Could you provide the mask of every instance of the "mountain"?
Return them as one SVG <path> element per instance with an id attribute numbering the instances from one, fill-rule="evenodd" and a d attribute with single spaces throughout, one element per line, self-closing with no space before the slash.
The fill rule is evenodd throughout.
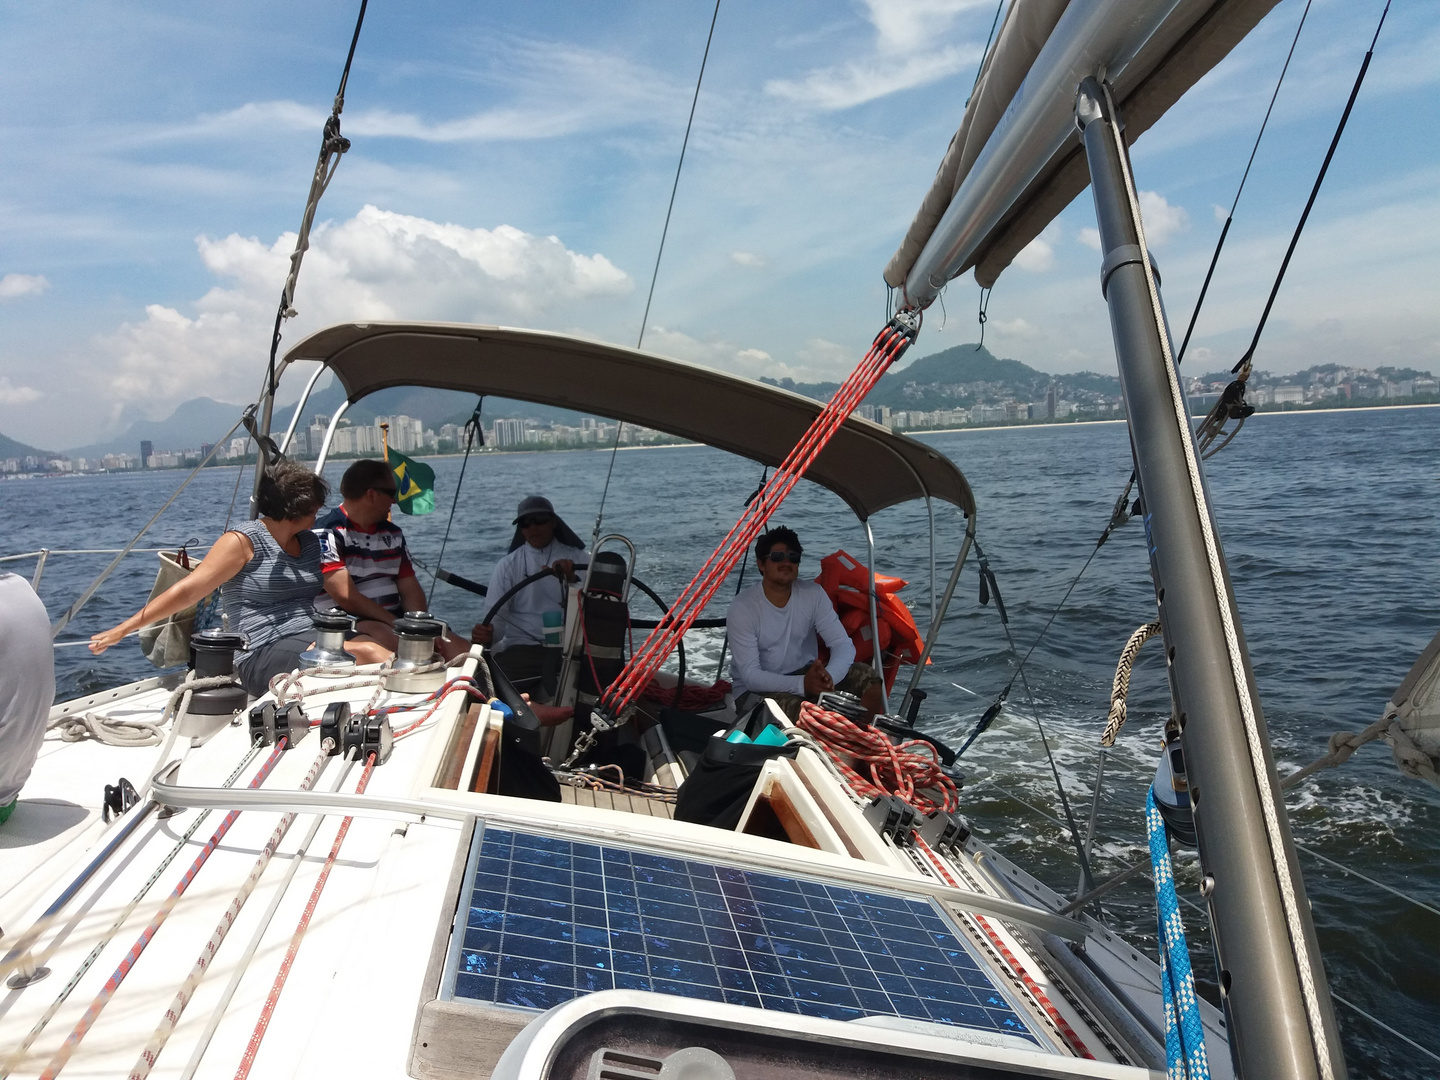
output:
<path id="1" fill-rule="evenodd" d="M 123 435 L 95 443 L 67 449 L 66 454 L 73 457 L 98 457 L 108 453 L 138 453 L 142 441 L 152 441 L 155 450 L 175 450 L 195 448 L 219 439 L 239 417 L 240 407 L 206 398 L 197 398 L 180 404 L 169 417 L 161 421 L 141 420 L 132 422 Z"/>
<path id="2" fill-rule="evenodd" d="M 108 453 L 138 453 L 141 441 L 151 441 L 155 450 L 197 449 L 220 438 L 241 415 L 243 406 L 201 397 L 182 403 L 166 419 L 133 421 L 123 434 L 107 440 L 68 449 L 65 454 L 72 457 L 98 457 Z M 470 416 L 476 401 L 474 394 L 418 387 L 395 387 L 375 393 L 350 407 L 344 415 L 355 424 L 369 424 L 379 415 L 410 415 L 433 429 L 447 423 L 463 424 Z M 581 415 L 569 410 L 487 397 L 482 414 L 486 421 L 505 416 L 577 424 Z M 316 415 L 331 416 L 344 399 L 343 387 L 334 383 L 313 392 L 302 414 L 302 427 Z M 0 436 L 0 458 L 28 455 L 54 456 Z M 294 405 L 278 407 L 272 419 L 272 431 L 282 435 L 294 411 Z"/>
<path id="3" fill-rule="evenodd" d="M 56 456 L 53 452 L 39 449 L 17 441 L 0 434 L 0 459 L 11 458 L 23 458 L 27 456 L 31 456 L 49 459 Z"/>
<path id="4" fill-rule="evenodd" d="M 1088 372 L 1060 375 L 1047 374 L 1016 360 L 997 358 L 981 345 L 965 344 L 919 358 L 900 369 L 886 373 L 865 400 L 866 404 L 888 406 L 893 409 L 933 410 L 947 408 L 968 407 L 980 401 L 997 402 L 1011 398 L 1024 402 L 1043 401 L 1052 383 L 1059 397 L 1080 401 L 1120 397 L 1119 378 Z M 838 389 L 839 383 L 808 383 L 761 378 L 765 382 L 824 401 Z"/>

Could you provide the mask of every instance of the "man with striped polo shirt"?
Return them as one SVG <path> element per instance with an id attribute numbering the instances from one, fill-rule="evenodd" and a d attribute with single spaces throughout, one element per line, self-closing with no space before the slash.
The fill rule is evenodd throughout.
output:
<path id="1" fill-rule="evenodd" d="M 426 610 L 427 600 L 409 559 L 403 531 L 388 519 L 397 494 L 397 480 L 386 462 L 364 458 L 348 466 L 340 483 L 342 503 L 314 528 L 321 541 L 324 590 L 315 600 L 317 608 L 336 606 L 358 618 L 357 630 L 394 652 L 398 642 L 391 626 L 404 612 Z M 448 660 L 467 651 L 470 643 L 447 635 L 437 640 L 437 650 Z"/>

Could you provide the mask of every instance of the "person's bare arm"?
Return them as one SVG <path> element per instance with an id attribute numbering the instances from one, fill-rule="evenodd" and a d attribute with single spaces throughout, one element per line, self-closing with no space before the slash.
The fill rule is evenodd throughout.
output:
<path id="1" fill-rule="evenodd" d="M 402 574 L 397 580 L 397 586 L 402 602 L 402 610 L 406 612 L 428 610 L 428 602 L 423 589 L 418 580 L 413 574 L 407 575 Z"/>
<path id="2" fill-rule="evenodd" d="M 324 589 L 341 609 L 360 618 L 381 622 L 388 626 L 394 622 L 395 615 L 361 593 L 346 569 L 342 568 L 326 574 L 324 578 Z"/>
<path id="3" fill-rule="evenodd" d="M 99 654 L 139 628 L 164 619 L 197 602 L 234 576 L 253 557 L 254 549 L 249 539 L 238 532 L 228 532 L 222 535 L 194 571 L 148 603 L 137 613 L 111 629 L 93 635 L 89 646 L 93 654 Z"/>

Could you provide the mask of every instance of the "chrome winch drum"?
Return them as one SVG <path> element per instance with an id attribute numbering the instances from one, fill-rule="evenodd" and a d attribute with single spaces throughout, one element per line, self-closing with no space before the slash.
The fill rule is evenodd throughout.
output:
<path id="1" fill-rule="evenodd" d="M 300 664 L 303 669 L 342 667 L 355 667 L 354 657 L 344 650 L 346 635 L 354 628 L 354 617 L 336 608 L 318 611 L 311 617 L 317 640 L 313 647 L 300 655 Z"/>
<path id="2" fill-rule="evenodd" d="M 391 666 L 382 679 L 386 690 L 408 693 L 430 693 L 444 684 L 446 673 L 443 663 L 436 652 L 435 643 L 444 630 L 444 624 L 426 612 L 408 612 L 391 625 L 398 639 L 396 654 Z"/>

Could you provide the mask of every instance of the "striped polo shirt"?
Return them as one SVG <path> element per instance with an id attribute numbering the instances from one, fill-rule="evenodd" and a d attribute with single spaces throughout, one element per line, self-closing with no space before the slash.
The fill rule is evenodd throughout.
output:
<path id="1" fill-rule="evenodd" d="M 352 522 L 342 506 L 334 508 L 315 529 L 322 546 L 322 571 L 325 576 L 345 568 L 361 594 L 395 614 L 403 614 L 398 584 L 399 577 L 415 577 L 407 551 L 403 531 L 391 522 L 383 521 L 368 529 Z M 334 601 L 323 591 L 315 600 L 317 608 L 333 607 Z"/>

